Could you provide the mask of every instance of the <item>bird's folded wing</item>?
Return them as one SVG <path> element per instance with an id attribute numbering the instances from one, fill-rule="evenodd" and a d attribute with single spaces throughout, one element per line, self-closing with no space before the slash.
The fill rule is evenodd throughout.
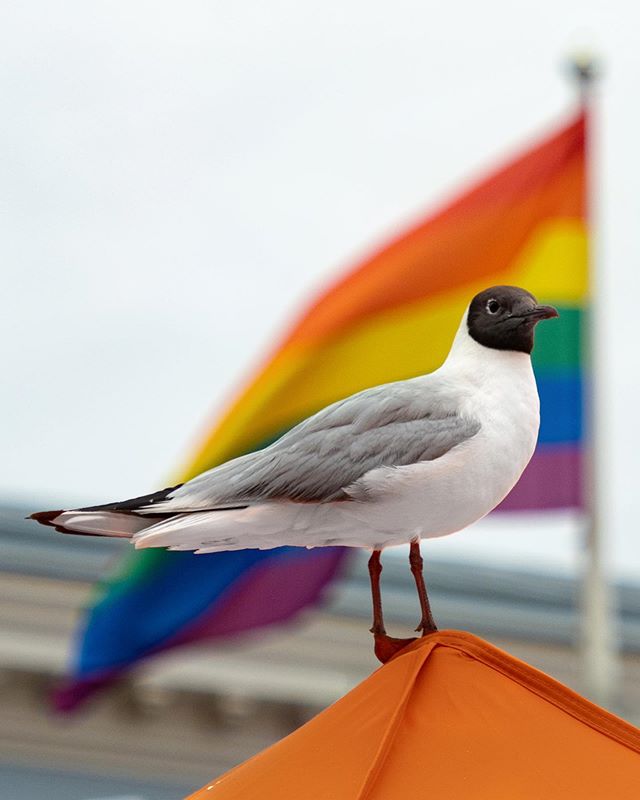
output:
<path id="1" fill-rule="evenodd" d="M 349 498 L 346 490 L 371 470 L 381 467 L 403 466 L 436 459 L 476 434 L 481 427 L 478 421 L 462 415 L 451 393 L 419 383 L 419 379 L 369 389 L 326 408 L 294 428 L 269 447 L 232 460 L 201 475 L 174 491 L 166 501 L 154 504 L 153 512 L 184 512 L 235 507 L 271 500 L 287 500 L 299 502 L 320 502 Z"/>

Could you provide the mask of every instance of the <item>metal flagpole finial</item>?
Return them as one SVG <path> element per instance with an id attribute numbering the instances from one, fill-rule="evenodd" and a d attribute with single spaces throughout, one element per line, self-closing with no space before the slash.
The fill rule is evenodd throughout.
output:
<path id="1" fill-rule="evenodd" d="M 600 66 L 598 60 L 591 51 L 577 51 L 569 58 L 567 63 L 568 71 L 576 83 L 580 92 L 583 101 L 585 101 L 593 85 L 600 74 Z"/>
<path id="2" fill-rule="evenodd" d="M 589 83 L 599 76 L 598 61 L 590 51 L 577 52 L 573 54 L 569 61 L 569 66 L 572 73 L 577 80 L 581 83 Z"/>

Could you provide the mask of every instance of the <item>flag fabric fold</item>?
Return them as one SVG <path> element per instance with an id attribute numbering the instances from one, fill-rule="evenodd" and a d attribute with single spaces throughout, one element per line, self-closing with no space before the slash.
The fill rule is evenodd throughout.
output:
<path id="1" fill-rule="evenodd" d="M 560 319 L 539 331 L 533 358 L 541 400 L 541 427 L 538 448 L 522 479 L 501 507 L 508 510 L 580 507 L 583 372 L 581 343 L 588 295 L 587 257 L 585 115 L 581 112 L 570 122 L 484 179 L 440 211 L 421 220 L 335 282 L 307 310 L 210 431 L 188 464 L 174 479 L 182 482 L 228 459 L 268 444 L 288 429 L 325 405 L 364 388 L 433 371 L 442 363 L 466 305 L 475 293 L 493 284 L 519 284 L 560 310 Z M 99 587 L 97 601 L 82 623 L 72 675 L 57 695 L 58 706 L 68 709 L 142 659 L 177 645 L 236 633 L 285 620 L 322 598 L 323 589 L 340 568 L 346 552 L 337 548 L 309 551 L 297 548 L 202 555 L 149 550 L 130 554 L 117 574 Z"/>

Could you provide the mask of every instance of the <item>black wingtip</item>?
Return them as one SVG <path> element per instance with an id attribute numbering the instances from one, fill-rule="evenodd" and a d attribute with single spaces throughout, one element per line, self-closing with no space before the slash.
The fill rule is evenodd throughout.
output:
<path id="1" fill-rule="evenodd" d="M 54 520 L 56 518 L 64 512 L 63 510 L 55 510 L 53 511 L 48 511 L 36 512 L 30 515 L 26 518 L 34 520 L 41 524 L 53 527 L 56 527 Z"/>
<path id="2" fill-rule="evenodd" d="M 180 488 L 183 484 L 170 487 L 145 495 L 118 502 L 85 507 L 79 508 L 78 511 L 88 512 L 101 511 L 126 512 L 134 512 L 143 508 L 148 508 L 159 502 L 166 500 L 171 493 Z"/>

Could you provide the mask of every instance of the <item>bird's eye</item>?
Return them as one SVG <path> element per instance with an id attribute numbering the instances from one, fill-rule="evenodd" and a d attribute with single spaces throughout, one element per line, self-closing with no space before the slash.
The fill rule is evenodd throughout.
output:
<path id="1" fill-rule="evenodd" d="M 486 309 L 488 313 L 493 315 L 497 314 L 501 307 L 499 302 L 495 299 L 489 299 L 486 305 Z"/>

